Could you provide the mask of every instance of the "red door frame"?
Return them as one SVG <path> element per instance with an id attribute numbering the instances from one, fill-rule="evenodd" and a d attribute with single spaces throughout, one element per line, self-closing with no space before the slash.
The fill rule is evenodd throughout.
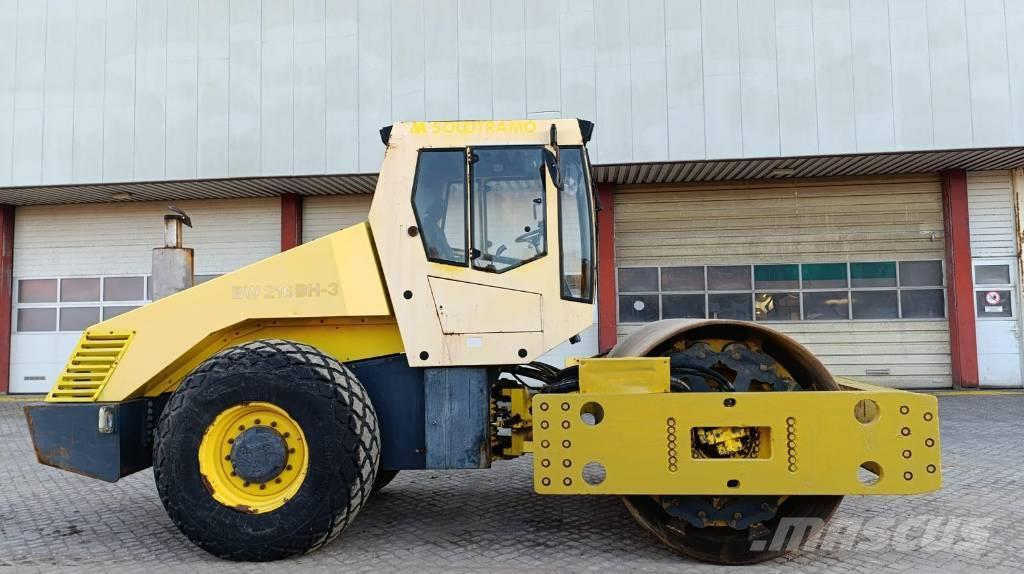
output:
<path id="1" fill-rule="evenodd" d="M 280 212 L 281 222 L 281 251 L 285 251 L 302 244 L 302 196 L 298 194 L 286 194 L 281 196 L 281 208 Z"/>
<path id="2" fill-rule="evenodd" d="M 0 205 L 0 393 L 7 393 L 9 389 L 11 352 L 13 279 L 13 254 L 15 209 L 14 205 Z"/>
<path id="3" fill-rule="evenodd" d="M 598 277 L 598 351 L 604 353 L 611 349 L 617 342 L 617 309 L 614 213 L 614 184 L 602 183 L 597 185 L 597 197 L 601 210 L 597 215 L 598 253 L 597 257 Z"/>
<path id="4" fill-rule="evenodd" d="M 974 290 L 972 270 L 966 169 L 954 169 L 941 172 L 946 266 L 947 300 L 950 336 L 952 379 L 956 388 L 979 388 L 979 376 L 974 303 Z"/>

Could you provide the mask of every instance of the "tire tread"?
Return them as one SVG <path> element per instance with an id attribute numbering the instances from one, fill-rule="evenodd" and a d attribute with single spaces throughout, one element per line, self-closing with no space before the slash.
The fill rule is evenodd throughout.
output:
<path id="1" fill-rule="evenodd" d="M 379 463 L 381 444 L 377 417 L 366 391 L 352 372 L 339 361 L 309 345 L 280 339 L 266 339 L 254 341 L 226 349 L 210 357 L 189 374 L 170 398 L 161 416 L 155 432 L 154 473 L 161 500 L 173 522 L 188 538 L 218 557 L 238 560 L 263 561 L 295 556 L 317 550 L 337 538 L 350 523 L 369 499 Z M 191 509 L 171 495 L 174 477 L 160 471 L 165 466 L 171 434 L 177 426 L 174 422 L 187 419 L 190 399 L 201 394 L 211 378 L 228 373 L 250 372 L 273 373 L 294 372 L 298 369 L 306 369 L 308 374 L 300 379 L 315 396 L 332 402 L 332 411 L 340 423 L 349 424 L 353 420 L 358 427 L 351 430 L 355 439 L 350 446 L 339 440 L 345 456 L 356 471 L 349 479 L 349 504 L 336 507 L 327 528 L 313 528 L 284 537 L 272 546 L 255 546 L 242 549 L 228 548 L 182 519 Z"/>

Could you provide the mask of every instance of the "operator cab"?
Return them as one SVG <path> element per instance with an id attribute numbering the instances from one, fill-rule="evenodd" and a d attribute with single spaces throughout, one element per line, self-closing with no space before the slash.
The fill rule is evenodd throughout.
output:
<path id="1" fill-rule="evenodd" d="M 420 365 L 495 364 L 495 352 L 516 363 L 526 362 L 576 334 L 591 324 L 595 274 L 594 203 L 585 142 L 592 128 L 589 122 L 524 120 L 507 122 L 419 122 L 395 125 L 381 131 L 389 147 L 376 194 L 395 198 L 395 202 L 374 202 L 370 218 L 378 251 L 399 247 L 404 255 L 393 258 L 381 253 L 381 262 L 402 260 L 402 266 L 383 270 L 405 341 L 413 331 L 422 334 L 423 352 L 408 354 L 411 363 L 425 355 Z M 423 300 L 408 313 L 403 313 L 410 289 L 400 288 L 421 278 L 411 276 L 414 272 L 424 279 L 435 308 L 425 310 Z M 386 178 L 389 161 L 412 173 L 408 180 Z M 405 226 L 399 196 L 406 194 L 412 216 Z M 432 337 L 424 326 L 436 321 L 436 332 Z M 384 215 L 383 204 L 398 213 Z M 401 277 L 399 286 L 391 277 Z"/>

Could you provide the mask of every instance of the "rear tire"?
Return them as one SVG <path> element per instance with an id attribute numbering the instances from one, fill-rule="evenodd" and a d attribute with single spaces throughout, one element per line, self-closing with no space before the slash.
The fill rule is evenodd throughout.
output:
<path id="1" fill-rule="evenodd" d="M 157 425 L 154 455 L 154 472 L 159 496 L 172 521 L 190 541 L 217 557 L 242 561 L 270 561 L 298 555 L 320 548 L 338 536 L 348 526 L 369 498 L 379 464 L 380 438 L 377 417 L 365 390 L 353 374 L 342 363 L 310 346 L 283 340 L 260 340 L 223 350 L 198 366 L 174 392 Z M 293 463 L 305 465 L 305 473 L 294 496 L 282 499 L 279 506 L 265 511 L 243 506 L 233 508 L 214 498 L 215 482 L 200 472 L 200 447 L 219 414 L 252 404 L 268 404 L 284 412 L 301 431 L 307 456 Z M 218 495 L 221 499 L 233 483 L 222 481 Z M 247 489 L 239 496 L 250 496 Z M 260 427 L 268 433 L 271 426 Z"/>

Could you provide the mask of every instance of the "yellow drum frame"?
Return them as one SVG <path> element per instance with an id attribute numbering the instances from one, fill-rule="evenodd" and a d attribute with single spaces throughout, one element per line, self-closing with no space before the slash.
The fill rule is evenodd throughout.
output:
<path id="1" fill-rule="evenodd" d="M 309 456 L 304 434 L 299 424 L 281 407 L 268 402 L 247 402 L 229 408 L 221 412 L 207 428 L 198 449 L 199 468 L 207 488 L 215 500 L 225 506 L 241 511 L 254 514 L 267 513 L 281 507 L 296 495 L 303 483 L 308 470 Z M 255 484 L 247 482 L 235 474 L 230 459 L 233 441 L 245 430 L 254 426 L 261 426 L 274 429 L 283 437 L 288 447 L 288 456 L 286 468 L 272 480 L 262 484 Z"/>

